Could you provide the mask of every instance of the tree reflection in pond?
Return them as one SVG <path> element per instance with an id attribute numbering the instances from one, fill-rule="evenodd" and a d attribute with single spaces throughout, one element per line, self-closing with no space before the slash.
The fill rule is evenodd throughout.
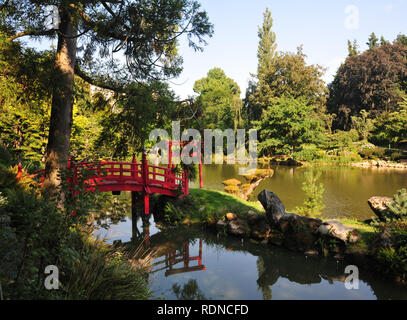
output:
<path id="1" fill-rule="evenodd" d="M 208 300 L 198 286 L 197 281 L 194 279 L 190 279 L 186 284 L 185 283 L 181 289 L 181 286 L 176 283 L 173 284 L 172 289 L 178 300 Z"/>

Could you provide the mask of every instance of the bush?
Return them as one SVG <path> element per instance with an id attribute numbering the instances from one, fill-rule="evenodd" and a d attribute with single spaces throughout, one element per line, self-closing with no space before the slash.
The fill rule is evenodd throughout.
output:
<path id="1" fill-rule="evenodd" d="M 306 148 L 298 152 L 293 155 L 294 160 L 301 161 L 311 161 L 316 160 L 321 158 L 321 156 L 317 149 Z"/>
<path id="2" fill-rule="evenodd" d="M 368 160 L 375 159 L 383 159 L 385 156 L 386 150 L 385 148 L 375 147 L 376 148 L 371 148 L 360 150 L 359 153 L 361 157 Z"/>
<path id="3" fill-rule="evenodd" d="M 401 189 L 394 195 L 393 200 L 390 204 L 387 205 L 389 213 L 389 218 L 392 220 L 406 220 L 407 218 L 407 190 L 405 189 Z"/>
<path id="4" fill-rule="evenodd" d="M 398 151 L 394 152 L 393 152 L 390 157 L 391 160 L 393 161 L 397 161 L 401 159 L 405 158 L 405 157 L 402 152 Z"/>
<path id="5" fill-rule="evenodd" d="M 317 217 L 322 214 L 321 210 L 325 207 L 322 200 L 323 198 L 324 188 L 322 184 L 323 183 L 317 184 L 317 180 L 318 180 L 321 174 L 320 172 L 314 174 L 313 170 L 305 172 L 305 180 L 303 184 L 302 190 L 305 192 L 306 196 L 304 203 L 302 207 L 297 207 L 296 211 L 301 215 L 313 217 Z"/>

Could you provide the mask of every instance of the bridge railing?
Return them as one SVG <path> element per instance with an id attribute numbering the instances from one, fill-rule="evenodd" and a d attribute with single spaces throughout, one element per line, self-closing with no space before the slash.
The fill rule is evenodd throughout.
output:
<path id="1" fill-rule="evenodd" d="M 142 184 L 146 186 L 156 186 L 171 190 L 179 190 L 186 196 L 189 192 L 189 186 L 188 175 L 186 171 L 180 172 L 175 172 L 175 167 L 171 165 L 171 168 L 152 165 L 148 164 L 144 156 L 142 163 L 138 163 L 134 160 L 130 162 L 100 161 L 90 162 L 76 162 L 73 160 L 68 161 L 68 167 L 72 173 L 67 181 L 72 184 L 79 184 L 79 174 L 84 169 L 86 173 L 86 179 L 84 183 L 89 185 L 89 188 L 93 190 L 95 186 L 111 183 L 136 184 Z M 43 182 L 45 172 L 44 169 L 33 174 Z M 19 167 L 19 177 L 21 177 L 21 171 Z"/>

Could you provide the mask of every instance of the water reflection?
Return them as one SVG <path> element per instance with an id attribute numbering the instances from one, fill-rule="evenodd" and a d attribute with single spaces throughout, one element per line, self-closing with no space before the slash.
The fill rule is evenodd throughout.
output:
<path id="1" fill-rule="evenodd" d="M 182 273 L 192 272 L 199 271 L 203 271 L 207 269 L 202 263 L 202 237 L 199 241 L 199 255 L 190 257 L 190 243 L 188 242 L 184 243 L 181 249 L 172 248 L 164 252 L 164 254 L 157 258 L 163 258 L 165 259 L 153 263 L 153 267 L 155 267 L 164 264 L 164 266 L 160 268 L 152 270 L 152 273 L 159 272 L 157 271 L 165 270 L 165 277 Z M 190 263 L 194 262 L 196 260 L 198 264 L 195 266 L 190 266 Z M 179 268 L 173 268 L 178 264 L 182 263 L 183 267 Z"/>
<path id="2" fill-rule="evenodd" d="M 153 265 L 153 271 L 150 276 L 153 291 L 156 293 L 156 298 L 193 300 L 200 299 L 229 299 L 233 300 L 256 299 L 407 299 L 407 288 L 393 282 L 382 279 L 380 275 L 368 272 L 360 265 L 360 279 L 359 290 L 346 290 L 344 283 L 347 276 L 344 272 L 347 263 L 329 258 L 313 257 L 275 247 L 266 246 L 229 237 L 224 237 L 192 227 L 187 228 L 183 227 L 160 230 L 152 223 L 139 222 L 134 229 L 133 239 L 126 245 L 137 246 L 143 243 L 157 252 Z"/>

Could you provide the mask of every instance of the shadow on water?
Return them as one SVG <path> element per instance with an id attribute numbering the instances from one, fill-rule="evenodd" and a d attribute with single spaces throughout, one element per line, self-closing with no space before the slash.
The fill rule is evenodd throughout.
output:
<path id="1" fill-rule="evenodd" d="M 332 258 L 313 257 L 276 247 L 271 247 L 231 237 L 226 237 L 194 227 L 180 227 L 161 230 L 153 223 L 138 220 L 133 226 L 132 240 L 125 244 L 130 247 L 136 247 L 142 244 L 146 247 L 153 248 L 157 252 L 153 264 L 153 271 L 150 276 L 152 286 L 157 298 L 197 300 L 202 299 L 230 299 L 234 300 L 255 299 L 407 299 L 407 288 L 393 282 L 383 280 L 381 275 L 367 272 L 360 266 L 359 290 L 347 290 L 344 283 L 347 276 L 344 272 L 346 265 L 341 261 L 337 261 Z M 131 219 L 126 224 L 130 228 Z"/>

